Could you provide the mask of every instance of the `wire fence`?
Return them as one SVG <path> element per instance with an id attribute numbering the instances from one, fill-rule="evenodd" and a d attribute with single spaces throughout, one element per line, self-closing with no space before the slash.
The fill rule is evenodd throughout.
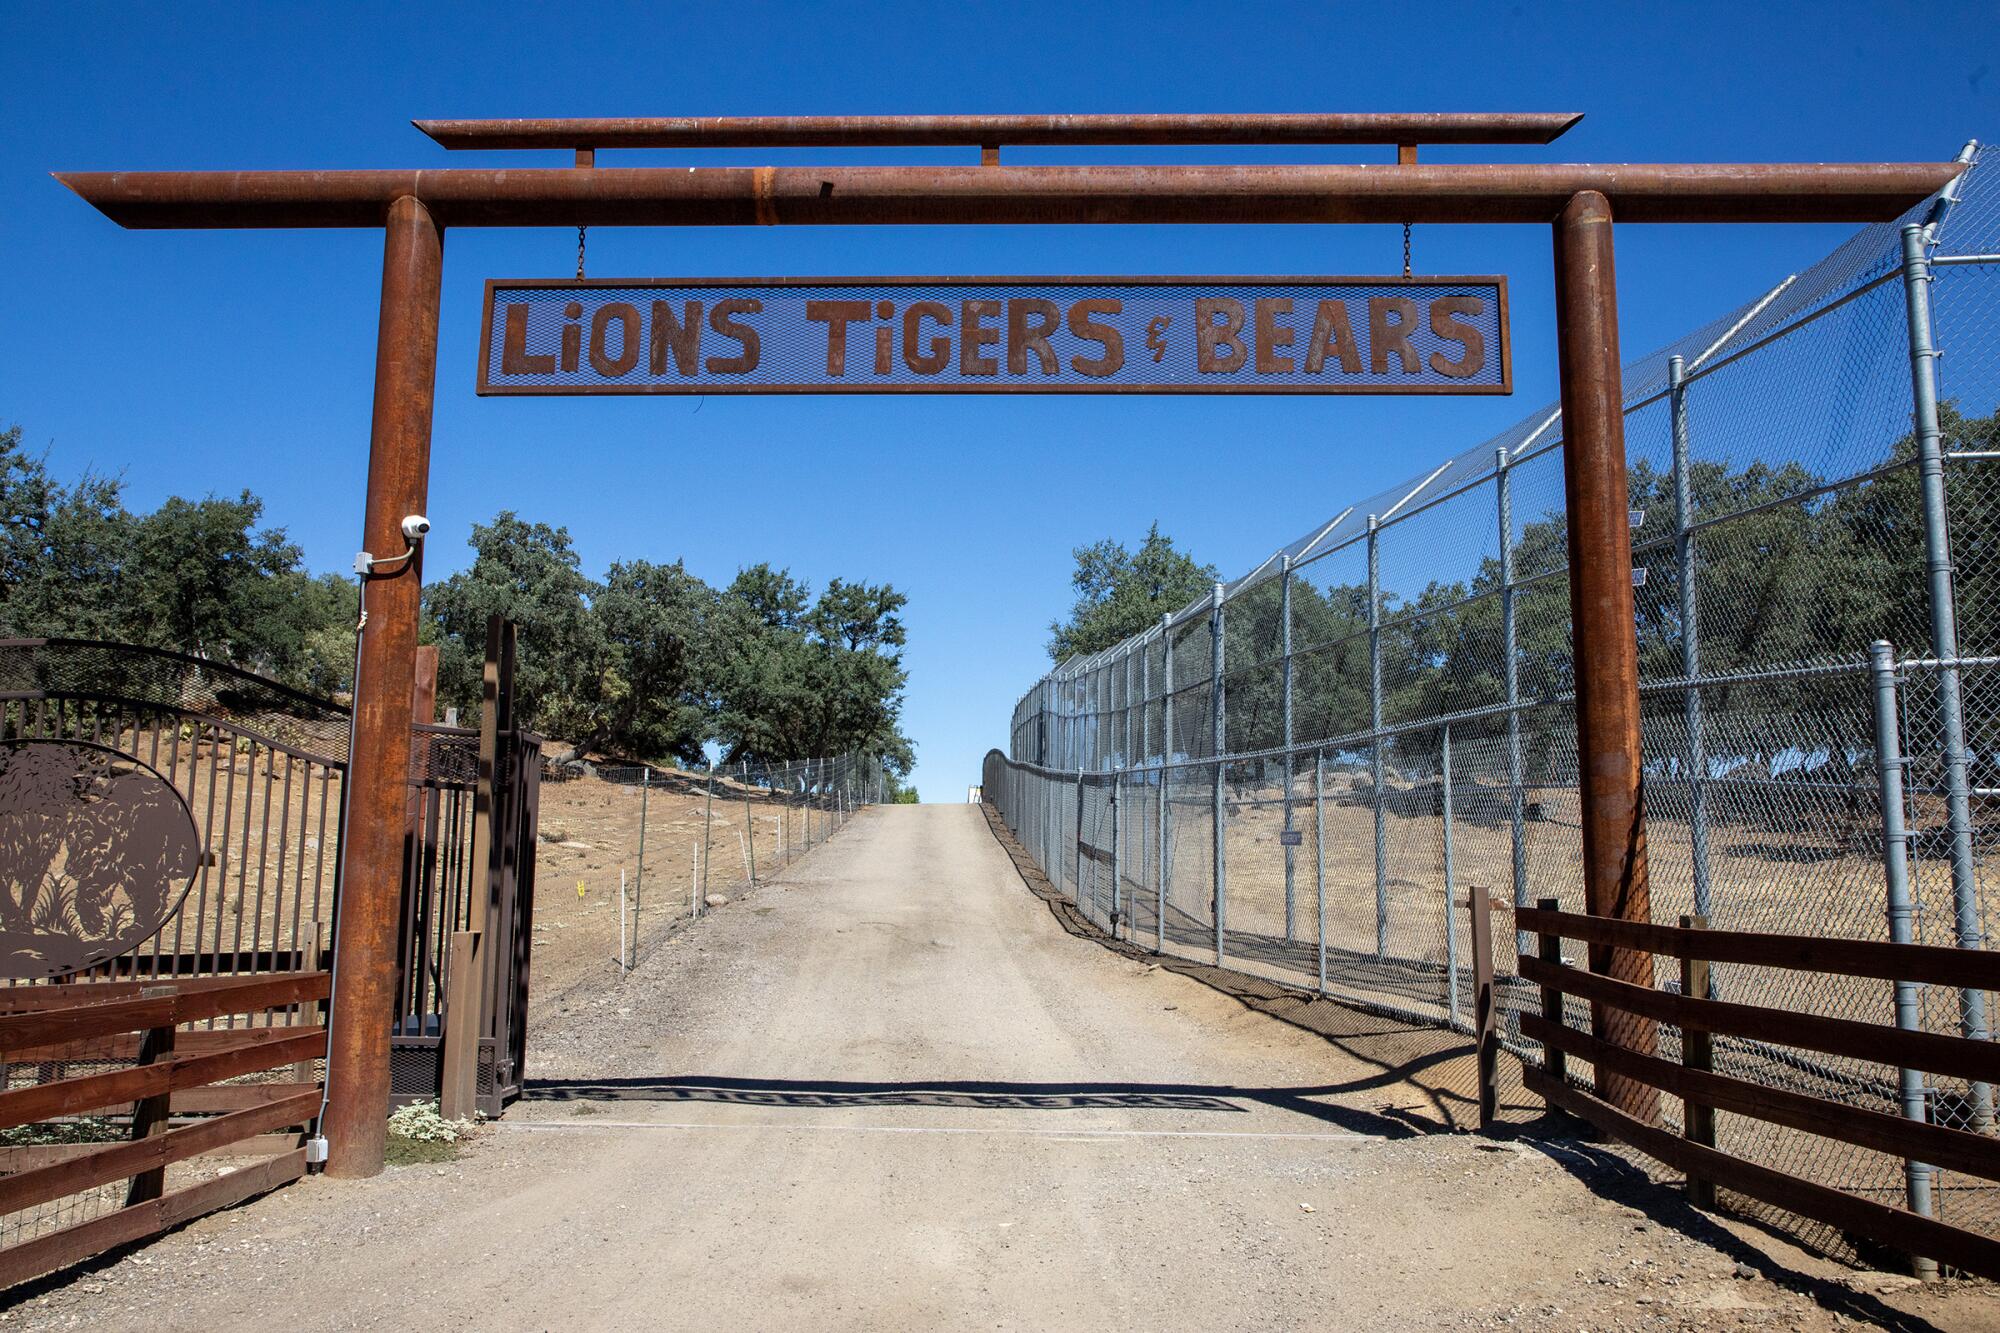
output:
<path id="1" fill-rule="evenodd" d="M 618 961 L 625 969 L 635 965 L 643 945 L 671 923 L 705 914 L 716 896 L 729 897 L 782 871 L 838 830 L 859 807 L 881 802 L 891 789 L 889 772 L 879 756 L 854 755 L 771 764 L 740 763 L 697 769 L 602 765 L 545 789 L 542 836 L 556 851 L 570 844 L 577 811 L 590 811 L 592 864 L 599 878 L 617 877 Z"/>
<path id="2" fill-rule="evenodd" d="M 1895 223 L 1874 226 L 1741 308 L 1624 369 L 1650 876 L 1655 919 L 1698 913 L 1715 926 L 1983 948 L 1996 923 L 1992 852 L 2000 824 L 2000 586 L 2000 177 L 1986 178 L 1973 144 L 1960 182 Z M 1053 883 L 1107 930 L 1416 1021 L 1465 1028 L 1472 1019 L 1469 896 L 1490 898 L 1501 1023 L 1514 1050 L 1536 1059 L 1516 1020 L 1537 1002 L 1513 972 L 1535 942 L 1514 929 L 1513 910 L 1547 896 L 1584 909 L 1559 410 L 1553 405 L 1393 491 L 1357 503 L 1137 637 L 1055 668 L 1015 708 L 1008 756 L 989 755 L 982 788 Z M 1732 1116 L 1721 1147 L 1791 1173 L 1904 1201 L 1902 1162 Z M 1824 1015 L 1895 1022 L 1890 983 L 1716 967 L 1720 994 Z M 1830 1060 L 1782 1065 L 1771 1050 L 1717 1042 L 1716 1067 L 1901 1115 L 1899 1071 Z M 1917 987 L 1916 1021 L 1929 1030 L 1989 1038 L 1993 995 Z M 2000 1235 L 2000 1185 L 1944 1175 L 1931 1195 L 1939 1219 Z M 1931 1079 L 1920 1092 L 1934 1123 L 1992 1132 L 1992 1089 Z M 1899 904 L 1889 849 L 1899 831 L 1908 850 L 1906 895 Z M 1876 742 L 1883 708 L 1902 753 L 1885 765 Z M 1880 640 L 1903 660 L 1870 658 Z"/>

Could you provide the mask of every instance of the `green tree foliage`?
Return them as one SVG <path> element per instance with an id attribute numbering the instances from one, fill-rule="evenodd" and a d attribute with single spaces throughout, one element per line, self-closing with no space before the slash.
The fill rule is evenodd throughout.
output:
<path id="1" fill-rule="evenodd" d="M 612 668 L 607 678 L 606 714 L 608 735 L 625 751 L 649 757 L 672 757 L 688 764 L 700 762 L 711 710 L 706 699 L 707 665 L 710 659 L 712 590 L 677 562 L 667 566 L 633 560 L 611 565 L 603 588 L 592 598 L 592 609 L 609 644 Z"/>
<path id="2" fill-rule="evenodd" d="M 513 511 L 502 511 L 491 524 L 472 526 L 473 565 L 425 589 L 425 608 L 437 623 L 440 637 L 439 696 L 476 717 L 488 618 L 495 614 L 511 617 L 520 628 L 514 680 L 518 716 L 537 729 L 588 748 L 600 748 L 610 737 L 610 698 L 622 685 L 611 677 L 616 668 L 601 618 L 592 615 L 590 600 L 599 587 L 583 575 L 567 529 L 523 521 Z"/>
<path id="3" fill-rule="evenodd" d="M 583 576 L 567 530 L 523 522 L 511 511 L 473 529 L 473 566 L 427 590 L 427 608 L 441 635 L 440 697 L 468 712 L 477 707 L 487 619 L 492 614 L 510 614 L 521 627 L 516 672 L 518 706 L 529 724 L 586 750 L 699 763 L 709 740 L 721 745 L 726 762 L 788 761 L 859 751 L 881 753 L 899 773 L 913 765 L 913 750 L 900 731 L 904 596 L 892 588 L 833 581 L 819 597 L 787 572 L 760 563 L 744 570 L 720 593 L 676 564 L 636 561 L 612 565 L 602 585 Z"/>
<path id="4" fill-rule="evenodd" d="M 1059 663 L 1075 655 L 1096 653 L 1156 624 L 1162 614 L 1176 611 L 1211 590 L 1216 578 L 1214 566 L 1199 564 L 1175 547 L 1154 522 L 1136 555 L 1121 542 L 1109 538 L 1074 550 L 1076 569 L 1071 580 L 1078 595 L 1067 620 L 1051 622 L 1048 649 L 1051 659 Z"/>
<path id="5" fill-rule="evenodd" d="M 891 587 L 832 581 L 817 599 L 786 572 L 761 564 L 743 570 L 717 598 L 712 686 L 716 708 L 714 733 L 730 762 L 742 759 L 776 761 L 858 750 L 883 754 L 896 772 L 908 772 L 914 753 L 899 727 L 903 685 L 907 677 L 900 658 L 907 635 L 900 614 L 908 599 Z"/>
<path id="6" fill-rule="evenodd" d="M 198 656 L 236 662 L 254 662 L 282 676 L 302 645 L 302 636 L 287 613 L 287 575 L 300 569 L 301 553 L 281 529 L 256 530 L 263 503 L 246 491 L 233 501 L 211 497 L 195 502 L 175 496 L 133 524 L 125 581 L 129 604 L 139 620 L 152 628 L 156 642 L 173 645 Z"/>
<path id="7" fill-rule="evenodd" d="M 295 685 L 329 692 L 344 685 L 351 668 L 353 605 L 338 576 L 315 579 L 302 570 L 300 552 L 279 528 L 261 528 L 263 503 L 247 492 L 234 498 L 170 499 L 150 514 L 134 514 L 124 506 L 121 481 L 90 474 L 67 486 L 51 477 L 44 458 L 26 452 L 18 426 L 0 433 L 0 628 L 11 634 L 102 638 L 173 649 L 255 670 Z"/>
<path id="8" fill-rule="evenodd" d="M 619 562 L 598 582 L 584 574 L 568 531 L 506 512 L 472 530 L 472 567 L 426 588 L 421 637 L 440 646 L 440 698 L 476 717 L 487 618 L 502 613 L 518 623 L 517 708 L 526 724 L 584 750 L 699 764 L 708 742 L 720 743 L 729 761 L 786 761 L 873 750 L 906 775 L 914 755 L 901 730 L 905 596 L 892 587 L 834 580 L 818 596 L 787 572 L 756 564 L 718 592 L 677 563 Z M 263 505 L 256 497 L 169 499 L 148 515 L 126 509 L 119 480 L 87 474 L 71 486 L 56 480 L 14 427 L 0 432 L 0 634 L 97 638 L 175 649 L 259 672 L 328 696 L 351 684 L 358 604 L 352 577 L 310 573 L 282 528 L 262 527 Z"/>
<path id="9" fill-rule="evenodd" d="M 1929 651 L 1921 488 L 1914 434 L 1890 443 L 1881 475 L 1841 486 L 1798 463 L 1691 464 L 1700 671 L 1724 678 L 1765 668 L 1856 660 L 1880 637 L 1905 654 Z M 1384 589 L 1380 606 L 1384 720 L 1390 725 L 1500 704 L 1506 697 L 1500 561 L 1488 556 L 1466 578 L 1434 580 L 1413 592 Z M 1362 581 L 1316 582 L 1309 564 L 1297 572 L 1291 585 L 1295 735 L 1300 741 L 1360 734 L 1369 728 L 1368 595 Z M 1515 627 L 1521 692 L 1531 702 L 1573 689 L 1565 516 L 1553 511 L 1525 523 L 1516 541 Z M 1282 741 L 1281 584 L 1275 575 L 1231 598 L 1224 613 L 1230 750 L 1276 747 Z M 1636 596 L 1641 671 L 1650 681 L 1679 678 L 1686 631 L 1678 601 L 1672 476 L 1641 461 L 1629 473 L 1630 506 L 1647 514 L 1634 539 L 1647 579 Z M 1961 651 L 1988 652 L 2000 639 L 1999 487 L 1979 465 L 1952 465 L 1946 473 Z M 1830 675 L 1752 682 L 1709 691 L 1710 712 L 1762 716 L 1856 707 L 1853 677 Z M 1090 610 L 1114 602 L 1118 571 L 1130 565 L 1114 542 L 1078 550 L 1079 609 L 1068 628 L 1087 624 Z M 2000 451 L 2000 413 L 1974 419 L 1945 403 L 1940 415 L 1946 453 Z M 1436 732 L 1418 730 L 1395 742 L 1405 759 L 1435 748 Z M 1206 630 L 1198 629 L 1197 679 L 1207 677 Z M 1157 617 L 1141 613 L 1128 620 L 1127 635 L 1147 629 Z"/>

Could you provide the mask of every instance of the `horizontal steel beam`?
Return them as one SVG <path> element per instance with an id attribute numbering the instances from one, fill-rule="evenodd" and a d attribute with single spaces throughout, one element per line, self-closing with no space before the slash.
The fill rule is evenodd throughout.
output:
<path id="1" fill-rule="evenodd" d="M 1414 114 L 1249 114 L 828 116 L 703 118 L 640 118 L 416 120 L 414 126 L 448 149 L 714 148 L 1065 145 L 1547 144 L 1581 121 L 1581 113 L 1418 113 Z"/>
<path id="2" fill-rule="evenodd" d="M 540 169 L 63 173 L 57 178 L 117 223 L 130 228 L 383 227 L 391 201 L 412 196 L 444 226 L 616 226 L 1301 223 L 1549 223 L 1579 191 L 1603 193 L 1621 222 L 1861 222 L 1891 219 L 1943 187 L 1963 164 L 1393 166 L 1389 165 Z"/>

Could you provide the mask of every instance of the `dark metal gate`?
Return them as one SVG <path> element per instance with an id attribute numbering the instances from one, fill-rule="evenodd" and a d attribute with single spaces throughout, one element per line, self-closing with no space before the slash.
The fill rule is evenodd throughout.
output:
<path id="1" fill-rule="evenodd" d="M 496 736 L 489 800 L 481 801 L 481 733 L 460 727 L 418 726 L 413 747 L 413 808 L 401 903 L 396 1016 L 391 1049 L 392 1103 L 433 1100 L 443 1085 L 442 1056 L 452 985 L 450 940 L 455 933 L 474 930 L 500 947 L 479 949 L 477 1103 L 482 1114 L 498 1115 L 507 1101 L 518 1095 L 524 1066 L 541 738 L 512 726 Z M 481 835 L 482 805 L 490 807 L 490 835 Z"/>
<path id="2" fill-rule="evenodd" d="M 164 650 L 85 639 L 0 639 L 0 741 L 71 741 L 100 746 L 141 761 L 168 781 L 188 804 L 200 849 L 198 867 L 180 907 L 150 936 L 81 972 L 52 966 L 65 982 L 209 977 L 320 970 L 334 937 L 349 719 L 346 707 L 244 671 Z M 438 1098 L 450 936 L 465 929 L 482 932 L 477 1095 L 479 1110 L 495 1115 L 519 1089 L 523 1064 L 541 740 L 512 723 L 511 625 L 505 655 L 495 660 L 486 723 L 480 730 L 415 724 L 393 1031 L 394 1099 L 403 1102 Z M 31 927 L 39 948 L 62 951 L 44 916 Z M 320 1021 L 310 1009 L 294 1008 L 267 1020 L 279 1024 Z M 227 1026 L 252 1020 L 226 1015 L 208 1022 Z"/>
<path id="3" fill-rule="evenodd" d="M 145 763 L 180 793 L 192 815 L 199 848 L 198 868 L 180 906 L 158 931 L 72 979 L 199 977 L 317 969 L 317 952 L 331 937 L 348 735 L 348 712 L 338 705 L 243 671 L 174 652 L 98 641 L 66 639 L 0 640 L 0 741 L 74 741 L 98 745 Z M 32 923 L 38 939 L 48 938 L 49 922 Z"/>

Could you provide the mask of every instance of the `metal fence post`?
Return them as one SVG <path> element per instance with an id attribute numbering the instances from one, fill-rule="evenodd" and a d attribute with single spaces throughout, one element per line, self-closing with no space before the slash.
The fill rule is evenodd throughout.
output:
<path id="1" fill-rule="evenodd" d="M 750 780 L 746 761 L 742 766 L 743 801 L 746 819 L 746 859 L 750 885 L 756 886 L 755 839 L 755 819 L 750 796 Z"/>
<path id="2" fill-rule="evenodd" d="M 638 932 L 642 900 L 648 806 L 650 782 L 650 767 L 642 767 L 641 820 L 638 841 L 638 862 L 633 894 L 633 927 L 635 940 Z"/>
<path id="3" fill-rule="evenodd" d="M 1102 770 L 1104 754 L 1107 748 L 1104 739 L 1105 699 L 1107 691 L 1107 674 L 1101 665 L 1088 670 L 1083 679 L 1083 766 L 1089 771 L 1096 772 Z"/>
<path id="4" fill-rule="evenodd" d="M 1056 705 L 1059 767 L 1065 770 L 1074 764 L 1074 740 L 1072 711 L 1071 682 L 1065 677 L 1058 683 Z"/>
<path id="5" fill-rule="evenodd" d="M 1092 671 L 1092 721 L 1090 729 L 1089 767 L 1094 771 L 1102 772 L 1107 766 L 1112 743 L 1109 737 L 1113 695 L 1111 671 L 1108 664 L 1101 664 Z"/>
<path id="6" fill-rule="evenodd" d="M 1113 939 L 1119 938 L 1121 921 L 1124 917 L 1123 909 L 1123 868 L 1121 854 L 1121 827 L 1119 801 L 1122 776 L 1122 769 L 1113 769 L 1109 797 L 1111 832 L 1111 854 L 1112 886 L 1111 921 Z"/>
<path id="7" fill-rule="evenodd" d="M 1166 910 L 1171 870 L 1169 788 L 1172 756 L 1174 747 L 1173 706 L 1173 657 L 1170 613 L 1163 613 L 1160 621 L 1163 659 L 1162 706 L 1162 753 L 1159 773 L 1158 852 L 1156 875 L 1156 952 L 1164 953 L 1166 940 Z"/>
<path id="8" fill-rule="evenodd" d="M 1376 910 L 1376 957 L 1381 958 L 1387 955 L 1387 879 L 1386 814 L 1384 795 L 1382 664 L 1380 614 L 1379 518 L 1372 514 L 1367 517 L 1366 547 L 1370 678 L 1370 709 L 1372 798 L 1374 825 L 1374 867 Z"/>
<path id="9" fill-rule="evenodd" d="M 1065 680 L 1063 707 L 1064 711 L 1066 736 L 1065 745 L 1065 768 L 1074 768 L 1082 761 L 1083 749 L 1085 697 L 1086 684 L 1080 679 Z"/>
<path id="10" fill-rule="evenodd" d="M 1892 943 L 1906 944 L 1915 942 L 1914 907 L 1909 876 L 1902 759 L 1893 648 L 1887 641 L 1877 640 L 1870 649 L 1873 680 L 1875 748 L 1883 839 L 1888 926 Z M 1933 1216 L 1932 1186 L 1935 1168 L 1912 1159 L 1905 1159 L 1906 1199 L 1910 1211 L 1920 1216 Z M 1922 1071 L 1902 1067 L 1897 1073 L 1903 1116 L 1920 1124 L 1928 1121 L 1928 1102 Z M 1908 1031 L 1922 1030 L 1919 989 L 1915 983 L 1898 980 L 1893 984 L 1896 1027 Z M 1919 1257 L 1913 1263 L 1919 1277 L 1936 1276 L 1935 1261 Z"/>
<path id="11" fill-rule="evenodd" d="M 1939 659 L 1937 689 L 1945 767 L 1957 944 L 1964 949 L 1985 947 L 1978 901 L 1958 653 L 1955 599 L 1944 480 L 1941 424 L 1936 392 L 1935 360 L 1925 227 L 1909 223 L 1901 232 L 1915 422 L 1921 484 L 1933 654 Z M 1960 991 L 1961 1032 L 1968 1039 L 1984 1041 L 1990 1036 L 1984 991 L 1969 987 Z M 1971 1128 L 1985 1133 L 1993 1126 L 1992 1083 L 1978 1081 L 1970 1085 Z"/>
<path id="12" fill-rule="evenodd" d="M 1131 765 L 1133 755 L 1132 678 L 1133 673 L 1132 652 L 1128 649 L 1123 653 L 1120 683 L 1122 692 L 1123 752 L 1121 757 L 1123 765 Z"/>
<path id="13" fill-rule="evenodd" d="M 1696 552 L 1692 527 L 1694 520 L 1691 486 L 1691 463 L 1684 360 L 1678 354 L 1669 359 L 1668 372 L 1676 526 L 1676 555 L 1681 644 L 1681 673 L 1689 683 L 1684 689 L 1684 716 L 1689 738 L 1687 778 L 1690 802 L 1691 850 L 1695 914 L 1705 918 L 1713 916 L 1706 803 L 1707 767 L 1704 708 L 1700 687 L 1699 608 L 1696 592 Z"/>
<path id="14" fill-rule="evenodd" d="M 1057 822 L 1050 818 L 1054 809 L 1054 798 L 1050 793 L 1056 792 L 1056 783 L 1045 770 L 1038 778 L 1038 790 L 1042 795 L 1042 816 L 1042 875 L 1046 875 L 1058 890 L 1063 888 L 1056 874 L 1056 836 L 1053 829 Z"/>
<path id="15" fill-rule="evenodd" d="M 1468 889 L 1471 938 L 1475 1046 L 1478 1092 L 1478 1123 L 1482 1132 L 1491 1131 L 1498 1114 L 1497 1059 L 1499 1049 L 1492 941 L 1490 891 L 1483 885 L 1470 885 Z"/>
<path id="16" fill-rule="evenodd" d="M 1293 830 L 1293 763 L 1294 725 L 1292 639 L 1292 582 L 1291 557 L 1288 552 L 1281 557 L 1281 602 L 1282 644 L 1281 675 L 1284 766 L 1282 785 L 1283 811 L 1283 830 L 1288 833 Z M 1295 850 L 1288 840 L 1283 843 L 1284 873 L 1284 937 L 1287 942 L 1295 940 Z"/>
<path id="17" fill-rule="evenodd" d="M 1446 950 L 1447 959 L 1448 1023 L 1456 1029 L 1461 1023 L 1459 992 L 1460 957 L 1456 913 L 1456 887 L 1453 824 L 1453 776 L 1450 725 L 1446 723 L 1441 729 L 1441 804 Z"/>
<path id="18" fill-rule="evenodd" d="M 1044 853 L 1043 868 L 1058 893 L 1062 890 L 1062 877 L 1060 843 L 1061 803 L 1061 784 L 1051 773 L 1043 780 L 1044 840 Z"/>
<path id="19" fill-rule="evenodd" d="M 1323 995 L 1326 989 L 1326 866 L 1325 843 L 1325 770 L 1324 749 L 1315 752 L 1315 785 L 1316 859 L 1315 881 L 1317 921 L 1317 989 Z"/>
<path id="20" fill-rule="evenodd" d="M 705 790 L 704 833 L 701 860 L 701 876 L 696 915 L 703 914 L 707 906 L 709 864 L 712 847 L 712 813 L 714 790 L 714 765 L 712 759 L 707 766 Z"/>
<path id="21" fill-rule="evenodd" d="M 1077 906 L 1087 911 L 1084 900 L 1084 882 L 1082 866 L 1084 838 L 1085 796 L 1085 770 L 1080 762 L 1076 768 L 1075 829 L 1073 844 L 1073 854 L 1075 869 L 1074 892 L 1073 899 Z"/>
<path id="22" fill-rule="evenodd" d="M 1509 799 L 1512 900 L 1517 911 L 1529 905 L 1526 845 L 1524 776 L 1514 556 L 1511 461 L 1507 448 L 1503 445 L 1496 450 L 1496 481 L 1499 536 L 1499 559 Z M 1527 955 L 1532 947 L 1528 932 L 1515 930 L 1516 959 Z"/>
<path id="23" fill-rule="evenodd" d="M 1714 1107 L 1692 1096 L 1683 1096 L 1683 1136 L 1692 1143 L 1712 1150 L 1716 1145 L 1716 1116 Z M 1683 1031 L 1681 1046 L 1682 1066 L 1700 1073 L 1710 1073 L 1713 1068 L 1713 1037 L 1708 1031 L 1688 1025 Z M 1680 983 L 1682 996 L 1697 999 L 1712 999 L 1714 994 L 1711 963 L 1707 960 L 1683 956 L 1680 965 Z M 1716 1201 L 1715 1182 L 1690 1171 L 1686 1182 L 1689 1200 L 1695 1207 L 1714 1208 Z M 1707 929 L 1707 917 L 1699 913 L 1682 915 L 1679 922 L 1684 930 Z"/>
<path id="24" fill-rule="evenodd" d="M 1142 639 L 1140 650 L 1140 739 L 1137 763 L 1142 766 L 1149 761 L 1151 753 L 1150 712 L 1151 693 L 1150 650 Z M 1138 839 L 1139 863 L 1135 877 L 1135 883 L 1142 883 L 1146 880 L 1149 855 L 1143 832 Z"/>
<path id="25" fill-rule="evenodd" d="M 1142 642 L 1140 652 L 1140 732 L 1139 758 L 1142 763 L 1151 756 L 1150 709 L 1151 691 L 1150 654 Z"/>
<path id="26" fill-rule="evenodd" d="M 1211 720 L 1213 769 L 1212 910 L 1216 965 L 1222 966 L 1225 956 L 1226 872 L 1226 810 L 1222 756 L 1226 751 L 1226 707 L 1224 625 L 1224 585 L 1218 581 L 1214 586 L 1211 617 L 1212 661 L 1211 694 Z"/>

